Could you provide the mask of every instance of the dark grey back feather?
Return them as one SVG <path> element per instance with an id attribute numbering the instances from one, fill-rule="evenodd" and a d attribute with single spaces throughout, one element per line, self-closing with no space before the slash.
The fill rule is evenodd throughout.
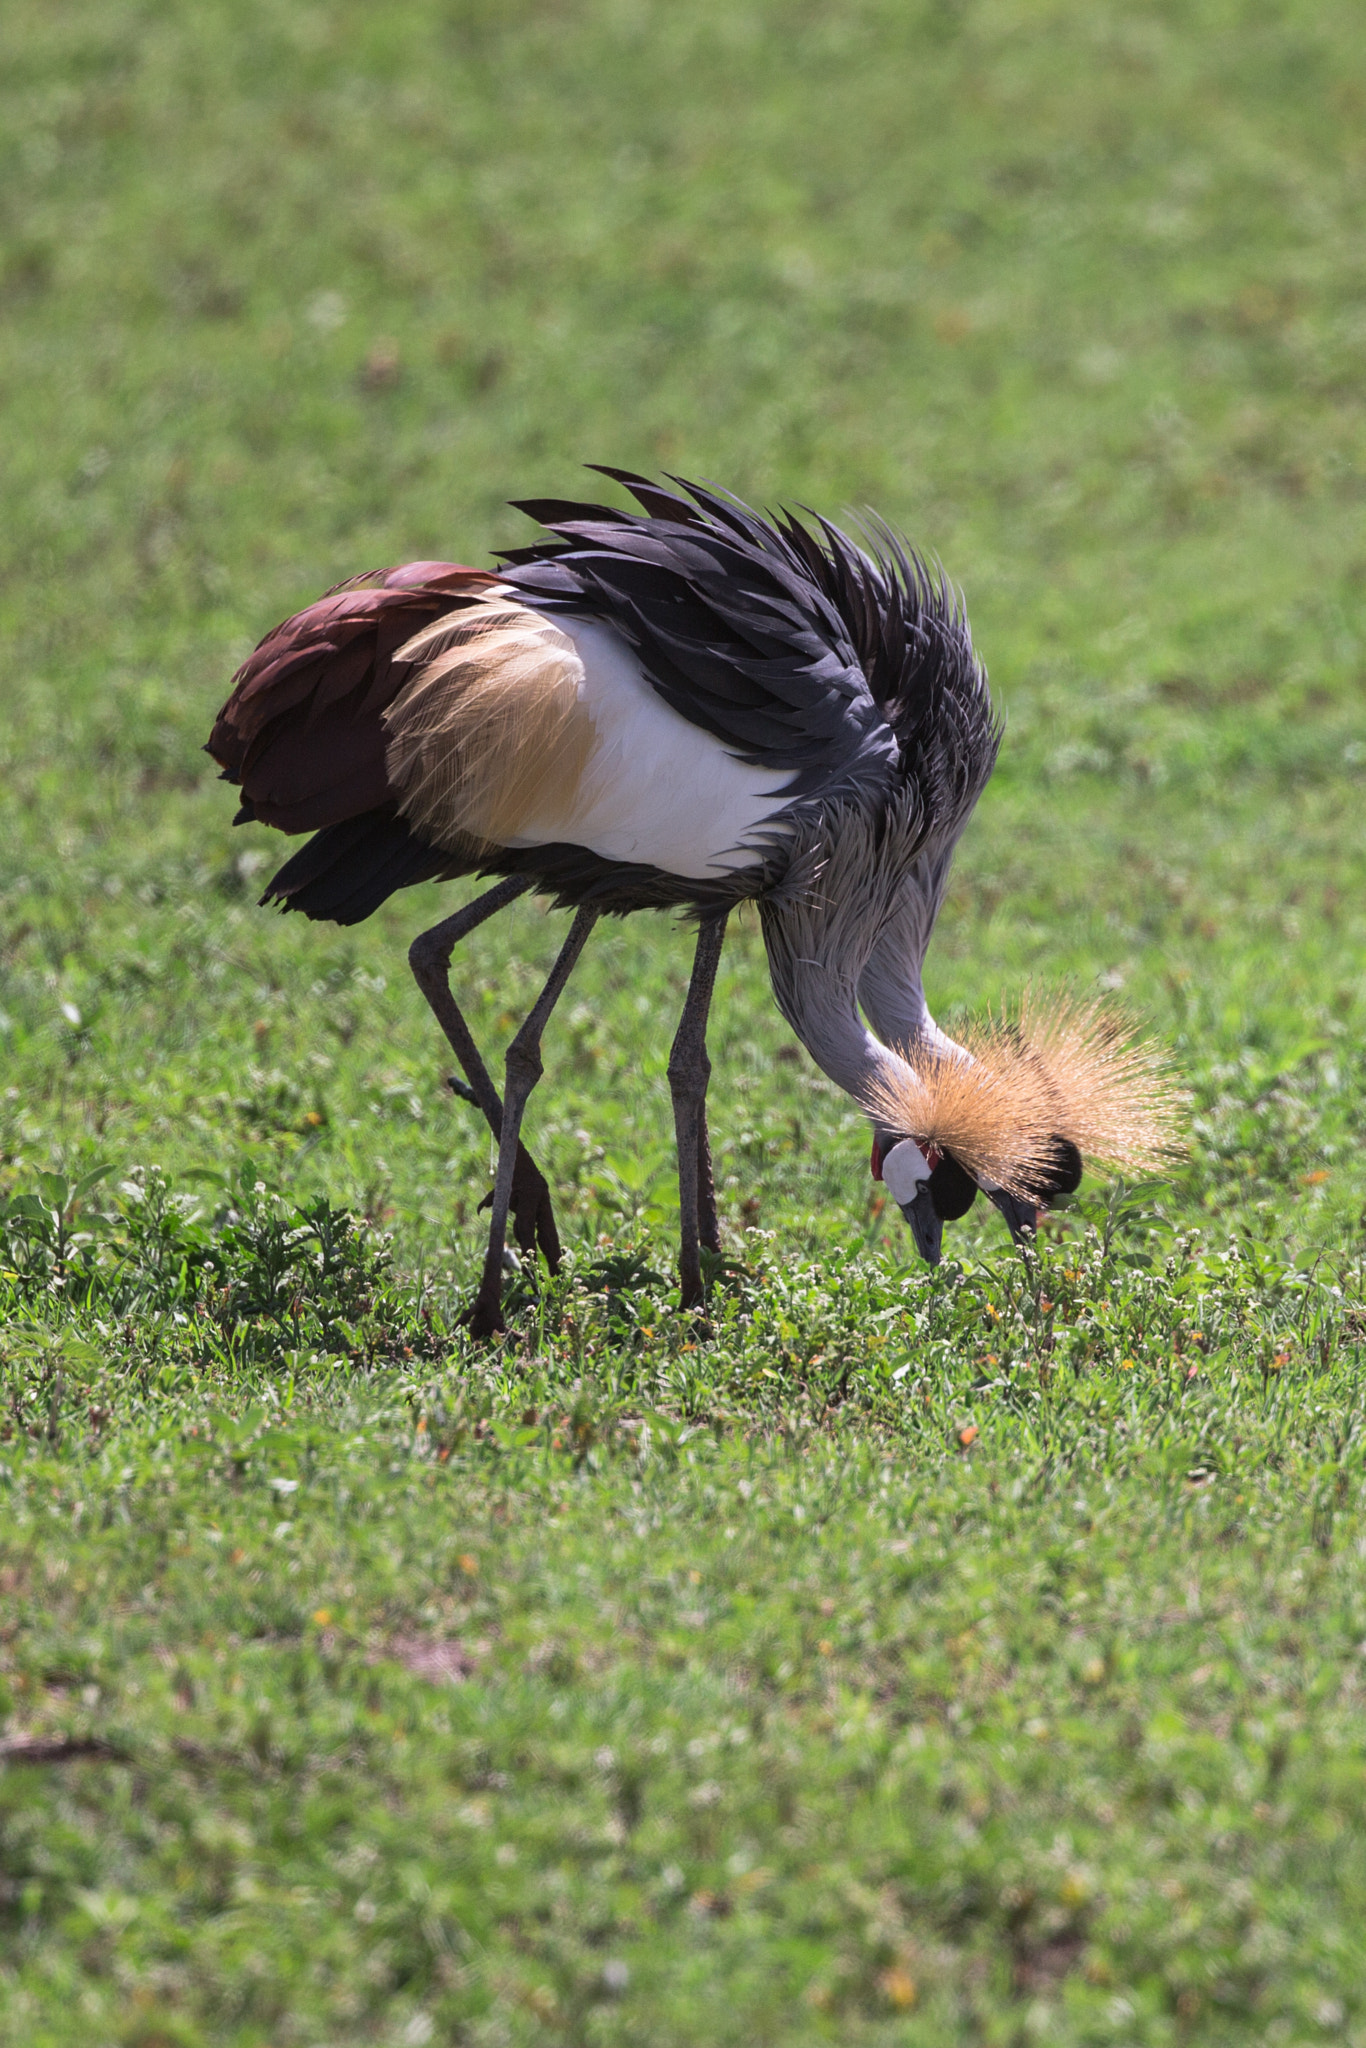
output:
<path id="1" fill-rule="evenodd" d="M 791 773 L 789 797 L 823 794 L 852 777 L 870 780 L 894 770 L 895 748 L 837 608 L 818 589 L 779 532 L 746 509 L 699 492 L 696 508 L 642 483 L 653 510 L 645 515 L 553 501 L 524 503 L 520 508 L 550 527 L 556 538 L 506 554 L 506 579 L 536 603 L 604 618 L 632 642 L 655 689 L 681 715 L 726 743 L 743 761 Z"/>
<path id="2" fill-rule="evenodd" d="M 865 549 L 824 519 L 811 528 L 791 514 L 771 523 L 733 498 L 675 479 L 685 496 L 621 470 L 602 471 L 630 488 L 645 514 L 562 500 L 526 501 L 520 506 L 555 536 L 503 555 L 505 579 L 535 605 L 606 619 L 633 644 L 655 689 L 680 715 L 724 741 L 743 761 L 792 772 L 786 795 L 802 806 L 854 800 L 880 806 L 908 784 L 917 791 L 925 837 L 953 843 L 990 774 L 999 741 L 998 725 L 959 599 L 888 527 L 873 523 Z"/>
<path id="3" fill-rule="evenodd" d="M 1001 723 L 990 696 L 985 670 L 976 656 L 961 595 L 887 524 L 871 515 L 866 522 L 871 549 L 861 548 L 828 521 L 818 517 L 819 537 L 791 515 L 779 521 L 784 537 L 845 622 L 872 695 L 896 736 L 903 775 L 920 789 L 930 839 L 954 842 L 993 771 L 1001 737 Z"/>

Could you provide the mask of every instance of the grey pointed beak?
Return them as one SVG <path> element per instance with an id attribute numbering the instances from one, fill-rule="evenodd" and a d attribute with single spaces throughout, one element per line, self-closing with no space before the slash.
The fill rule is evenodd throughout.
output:
<path id="1" fill-rule="evenodd" d="M 943 1220 L 935 1207 L 927 1179 L 920 1183 L 912 1202 L 900 1204 L 904 1216 L 912 1231 L 918 1252 L 929 1265 L 939 1264 L 942 1253 Z"/>
<path id="2" fill-rule="evenodd" d="M 999 1189 L 990 1191 L 990 1199 L 1000 1212 L 1008 1225 L 1014 1243 L 1018 1245 L 1033 1240 L 1036 1231 L 1038 1210 L 1035 1202 L 1012 1196 Z"/>

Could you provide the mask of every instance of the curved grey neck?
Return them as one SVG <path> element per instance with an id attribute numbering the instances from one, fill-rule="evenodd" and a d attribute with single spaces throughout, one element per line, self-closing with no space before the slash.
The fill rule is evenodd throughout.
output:
<path id="1" fill-rule="evenodd" d="M 921 986 L 921 962 L 942 893 L 942 879 L 925 871 L 908 850 L 897 860 L 896 819 L 877 821 L 853 808 L 827 821 L 819 842 L 804 854 L 802 884 L 760 900 L 760 908 L 775 998 L 782 1013 L 824 1073 L 863 1106 L 881 1078 L 893 1074 L 903 1095 L 918 1084 L 895 1048 L 933 1039 L 947 1048 L 953 1047 L 928 1014 Z M 860 1003 L 875 1029 L 870 1030 L 859 1013 Z"/>
<path id="2" fill-rule="evenodd" d="M 939 1028 L 928 1009 L 922 982 L 923 961 L 947 882 L 948 860 L 933 862 L 922 858 L 913 868 L 888 917 L 872 945 L 858 979 L 858 1002 L 880 1040 L 900 1048 L 925 1043 L 944 1053 L 958 1050 L 955 1042 Z"/>
<path id="3" fill-rule="evenodd" d="M 836 964 L 807 960 L 784 946 L 781 928 L 766 917 L 764 922 L 775 1000 L 787 1021 L 824 1074 L 862 1105 L 868 1101 L 879 1078 L 904 1066 L 898 1055 L 874 1036 L 858 1013 L 857 979 Z"/>

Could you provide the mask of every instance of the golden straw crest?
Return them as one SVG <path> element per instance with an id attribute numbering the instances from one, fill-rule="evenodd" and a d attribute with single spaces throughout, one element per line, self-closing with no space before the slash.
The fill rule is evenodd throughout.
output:
<path id="1" fill-rule="evenodd" d="M 1045 998 L 1030 990 L 1014 1010 L 969 1025 L 957 1050 L 944 1051 L 919 1042 L 896 1049 L 910 1073 L 880 1075 L 864 1094 L 863 1107 L 883 1125 L 952 1154 L 975 1178 L 1023 1198 L 1049 1186 L 1059 1138 L 1071 1142 L 1088 1162 L 1130 1173 L 1155 1171 L 1181 1152 L 1177 1129 L 1181 1099 L 1161 1048 L 1137 1035 L 1134 1023 L 1109 1001 L 1061 992 Z"/>

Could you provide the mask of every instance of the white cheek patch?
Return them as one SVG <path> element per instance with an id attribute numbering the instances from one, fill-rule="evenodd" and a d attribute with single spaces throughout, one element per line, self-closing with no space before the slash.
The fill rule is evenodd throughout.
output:
<path id="1" fill-rule="evenodd" d="M 889 1192 L 898 1205 L 904 1207 L 914 1201 L 918 1189 L 930 1176 L 931 1169 L 924 1155 L 914 1141 L 906 1139 L 893 1146 L 882 1160 L 882 1178 Z"/>

